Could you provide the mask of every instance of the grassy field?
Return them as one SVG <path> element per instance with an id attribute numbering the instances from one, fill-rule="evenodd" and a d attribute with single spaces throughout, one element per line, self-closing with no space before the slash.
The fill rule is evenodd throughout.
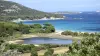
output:
<path id="1" fill-rule="evenodd" d="M 59 47 L 55 48 L 51 48 L 54 49 L 54 54 L 60 54 L 65 52 L 69 50 L 68 47 Z M 38 55 L 41 56 L 43 56 L 46 51 L 47 50 L 40 50 L 39 52 L 38 50 Z M 32 54 L 28 53 L 24 53 L 24 54 L 21 55 L 23 56 L 30 56 Z"/>

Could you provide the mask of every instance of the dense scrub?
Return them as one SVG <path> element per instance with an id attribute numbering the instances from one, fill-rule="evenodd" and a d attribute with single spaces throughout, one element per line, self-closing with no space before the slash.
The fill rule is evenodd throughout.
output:
<path id="1" fill-rule="evenodd" d="M 20 23 L 6 22 L 0 22 L 0 38 L 9 37 L 9 36 L 18 37 L 20 36 L 22 34 L 37 33 L 50 33 L 55 32 L 55 29 L 53 25 L 52 27 L 52 25 L 47 23 L 43 25 L 38 24 L 28 25 L 24 25 L 21 21 Z M 19 36 L 18 36 L 18 35 L 19 35 Z"/>
<path id="2" fill-rule="evenodd" d="M 75 42 L 69 46 L 69 51 L 63 54 L 56 55 L 59 56 L 100 56 L 100 37 L 86 37 L 88 38 L 84 38 L 80 43 L 76 42 Z"/>
<path id="3" fill-rule="evenodd" d="M 88 37 L 92 37 L 99 36 L 100 34 L 98 33 L 93 33 L 83 32 L 85 33 L 78 32 L 66 31 L 65 31 L 60 34 L 64 35 L 68 35 L 75 36 Z"/>
<path id="4" fill-rule="evenodd" d="M 7 44 L 5 50 L 5 51 L 8 50 L 17 50 L 19 52 L 23 53 L 27 53 L 31 52 L 31 51 L 34 47 L 38 52 L 40 50 L 52 48 L 61 47 L 67 47 L 69 45 L 58 45 L 46 44 L 42 44 L 38 46 L 37 47 L 32 44 L 28 45 L 16 44 Z"/>

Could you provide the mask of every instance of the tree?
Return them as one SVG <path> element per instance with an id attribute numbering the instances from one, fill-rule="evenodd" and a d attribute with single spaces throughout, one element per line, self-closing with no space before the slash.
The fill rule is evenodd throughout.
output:
<path id="1" fill-rule="evenodd" d="M 35 24 L 34 23 L 33 28 L 37 28 L 41 29 L 43 27 L 39 24 Z"/>
<path id="2" fill-rule="evenodd" d="M 16 26 L 17 24 L 6 22 L 0 22 L 0 37 L 5 37 L 12 36 L 15 31 L 14 29 L 18 26 Z"/>
<path id="3" fill-rule="evenodd" d="M 24 25 L 23 22 L 18 23 L 19 26 L 18 29 L 22 34 L 28 34 L 30 29 L 30 26 L 28 25 Z"/>
<path id="4" fill-rule="evenodd" d="M 34 33 L 42 33 L 42 26 L 39 24 L 33 24 L 35 25 L 30 25 L 31 28 L 30 28 L 29 32 Z"/>
<path id="5" fill-rule="evenodd" d="M 72 36 L 73 35 L 74 36 L 78 36 L 78 33 L 77 32 L 73 32 Z"/>
<path id="6" fill-rule="evenodd" d="M 53 25 L 47 23 L 43 25 L 45 26 L 43 28 L 45 32 L 46 33 L 50 33 L 55 32 L 55 29 Z"/>

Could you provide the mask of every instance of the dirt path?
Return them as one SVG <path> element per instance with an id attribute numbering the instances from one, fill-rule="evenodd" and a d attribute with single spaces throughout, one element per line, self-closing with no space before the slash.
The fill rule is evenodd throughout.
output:
<path id="1" fill-rule="evenodd" d="M 54 54 L 58 54 L 63 53 L 69 50 L 67 47 L 60 47 L 56 48 L 51 48 L 54 49 Z M 40 50 L 42 51 L 38 51 L 38 55 L 40 56 L 45 55 L 43 54 L 47 51 L 45 50 Z M 24 53 L 26 54 L 22 54 L 22 56 L 30 56 L 32 54 L 28 53 Z"/>

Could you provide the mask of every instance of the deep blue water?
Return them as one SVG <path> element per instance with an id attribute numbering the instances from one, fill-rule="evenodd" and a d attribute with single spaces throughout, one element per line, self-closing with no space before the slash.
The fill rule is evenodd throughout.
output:
<path id="1" fill-rule="evenodd" d="M 59 39 L 55 38 L 46 38 L 42 37 L 38 38 L 40 37 L 36 38 L 38 37 L 34 38 L 36 37 L 32 38 L 24 39 L 24 44 L 71 44 L 72 42 L 72 40 Z"/>
<path id="2" fill-rule="evenodd" d="M 100 32 L 100 13 L 83 13 L 79 14 L 67 14 L 63 15 L 66 16 L 64 20 L 47 20 L 33 21 L 25 21 L 24 24 L 37 24 L 35 23 L 43 24 L 48 22 L 49 23 L 50 23 L 55 26 L 56 30 L 66 30 L 79 31 L 92 32 Z"/>

